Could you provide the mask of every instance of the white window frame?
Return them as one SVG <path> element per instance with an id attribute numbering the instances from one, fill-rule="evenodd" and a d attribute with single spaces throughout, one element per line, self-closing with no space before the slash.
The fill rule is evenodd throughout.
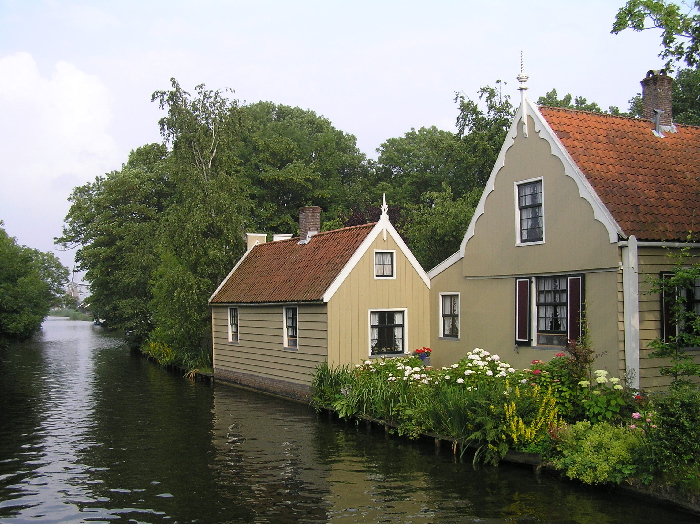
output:
<path id="1" fill-rule="evenodd" d="M 396 279 L 396 250 L 374 250 L 373 261 L 373 270 L 374 278 L 380 280 L 387 280 Z M 392 260 L 392 273 L 390 276 L 380 275 L 377 274 L 377 259 L 376 261 L 377 254 L 387 254 L 385 253 L 391 254 Z"/>
<path id="2" fill-rule="evenodd" d="M 461 331 L 461 298 L 459 292 L 446 292 L 442 293 L 439 293 L 439 337 L 448 340 L 459 340 Z M 444 329 L 443 306 L 443 296 L 457 296 L 457 311 L 456 315 L 457 331 L 457 336 L 449 335 L 445 335 Z"/>
<path id="3" fill-rule="evenodd" d="M 514 196 L 515 218 L 515 232 L 516 246 L 527 246 L 543 244 L 545 243 L 546 233 L 545 226 L 546 222 L 545 217 L 545 190 L 543 176 L 519 181 L 514 183 Z M 541 203 L 540 203 L 542 214 L 541 213 L 542 227 L 542 239 L 535 241 L 524 241 L 521 237 L 521 209 L 519 203 L 519 187 L 522 185 L 540 181 L 541 185 Z"/>
<path id="4" fill-rule="evenodd" d="M 228 307 L 228 318 L 227 322 L 228 326 L 228 341 L 234 344 L 238 344 L 240 339 L 240 311 L 238 307 Z M 237 328 L 235 332 L 233 332 L 231 318 L 232 320 L 232 311 L 236 311 L 236 321 L 237 319 L 236 328 Z"/>
<path id="5" fill-rule="evenodd" d="M 408 308 L 378 308 L 368 310 L 368 355 L 371 357 L 380 357 L 403 356 L 407 354 L 408 342 Z M 393 353 L 384 353 L 372 354 L 372 313 L 381 313 L 383 312 L 403 312 L 403 323 L 402 328 L 403 332 L 402 351 Z"/>
<path id="6" fill-rule="evenodd" d="M 292 350 L 296 351 L 299 347 L 299 308 L 296 306 L 285 306 L 282 311 L 283 315 L 283 343 L 284 349 Z M 295 343 L 294 345 L 290 345 L 291 340 L 288 334 L 287 313 L 288 310 L 295 310 L 296 327 L 296 337 L 294 341 Z"/>

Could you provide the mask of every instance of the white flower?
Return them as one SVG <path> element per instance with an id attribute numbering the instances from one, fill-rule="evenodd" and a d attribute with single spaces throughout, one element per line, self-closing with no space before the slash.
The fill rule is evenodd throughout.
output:
<path id="1" fill-rule="evenodd" d="M 491 376 L 493 375 L 493 371 L 489 370 L 487 370 L 486 373 L 487 376 Z"/>
<path id="2" fill-rule="evenodd" d="M 619 384 L 615 384 L 613 387 L 613 389 L 618 390 L 622 390 L 623 388 L 623 386 Z"/>
<path id="3" fill-rule="evenodd" d="M 497 376 L 501 377 L 505 377 L 506 375 L 505 371 L 502 371 L 498 373 Z"/>
<path id="4" fill-rule="evenodd" d="M 515 373 L 515 369 L 511 367 L 510 366 L 507 370 L 508 373 Z"/>
<path id="5" fill-rule="evenodd" d="M 363 363 L 366 365 L 371 365 L 372 362 L 369 360 L 367 360 Z"/>
<path id="6" fill-rule="evenodd" d="M 450 380 L 451 376 L 449 375 L 445 375 L 444 378 L 444 380 Z"/>
<path id="7" fill-rule="evenodd" d="M 608 375 L 608 371 L 606 370 L 598 369 L 600 370 L 595 370 L 594 373 L 599 376 L 604 376 Z"/>
<path id="8" fill-rule="evenodd" d="M 608 382 L 608 380 L 605 376 L 601 375 L 595 378 L 596 382 L 600 384 L 604 384 Z"/>
<path id="9" fill-rule="evenodd" d="M 458 364 L 454 363 L 456 364 L 452 364 L 452 366 L 451 366 L 453 369 L 458 367 Z"/>
<path id="10" fill-rule="evenodd" d="M 413 380 L 420 380 L 421 377 L 420 374 L 416 373 L 417 374 L 413 374 L 412 377 Z"/>
<path id="11" fill-rule="evenodd" d="M 620 380 L 620 379 L 615 377 L 611 377 L 609 380 L 610 382 L 614 384 L 618 384 Z"/>
<path id="12" fill-rule="evenodd" d="M 460 384 L 464 383 L 464 379 L 460 377 L 461 378 L 458 378 L 456 382 Z"/>
<path id="13" fill-rule="evenodd" d="M 468 376 L 469 375 L 471 375 L 474 371 L 470 369 L 468 369 L 464 371 L 464 374 Z"/>
<path id="14" fill-rule="evenodd" d="M 424 379 L 421 381 L 423 384 L 427 384 L 425 385 L 429 384 L 429 380 L 428 379 Z"/>
<path id="15" fill-rule="evenodd" d="M 485 350 L 482 350 L 481 353 L 482 355 L 489 356 L 490 354 L 491 353 Z"/>
<path id="16" fill-rule="evenodd" d="M 414 367 L 413 370 L 415 372 L 421 372 L 422 370 L 422 368 L 420 367 Z"/>
<path id="17" fill-rule="evenodd" d="M 522 384 L 526 384 L 527 383 L 527 379 L 521 379 L 521 381 L 520 381 Z"/>
<path id="18" fill-rule="evenodd" d="M 500 359 L 499 355 L 495 354 L 490 358 L 495 361 L 499 361 Z"/>

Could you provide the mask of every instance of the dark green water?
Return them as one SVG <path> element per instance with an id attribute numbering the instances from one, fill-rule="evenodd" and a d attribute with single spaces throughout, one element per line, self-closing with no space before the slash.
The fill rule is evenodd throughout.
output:
<path id="1" fill-rule="evenodd" d="M 36 340 L 0 351 L 0 522 L 90 522 L 315 523 L 319 522 L 424 523 L 692 523 L 698 519 L 636 500 L 562 482 L 545 475 L 537 477 L 528 469 L 504 466 L 474 471 L 469 463 L 456 462 L 447 451 L 437 455 L 433 446 L 412 444 L 366 428 L 325 420 L 303 405 L 225 386 L 193 383 L 130 354 L 120 340 L 85 322 L 48 318 Z"/>

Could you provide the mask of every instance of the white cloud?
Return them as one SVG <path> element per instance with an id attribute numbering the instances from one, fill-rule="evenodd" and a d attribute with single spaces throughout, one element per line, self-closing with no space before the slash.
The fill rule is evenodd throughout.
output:
<path id="1" fill-rule="evenodd" d="M 5 221 L 6 230 L 21 243 L 43 250 L 52 249 L 52 238 L 60 233 L 60 225 L 68 209 L 67 198 L 73 188 L 118 165 L 118 153 L 115 141 L 109 132 L 112 115 L 112 99 L 108 90 L 99 79 L 80 70 L 74 65 L 64 62 L 57 62 L 49 76 L 42 75 L 33 57 L 27 53 L 22 52 L 0 57 L 0 155 L 3 160 L 0 164 L 0 219 Z"/>

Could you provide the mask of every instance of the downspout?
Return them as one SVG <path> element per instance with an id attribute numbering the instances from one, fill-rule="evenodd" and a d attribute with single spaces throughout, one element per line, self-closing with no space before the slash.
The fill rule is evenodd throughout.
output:
<path id="1" fill-rule="evenodd" d="M 628 386 L 635 389 L 639 389 L 640 383 L 640 374 L 639 301 L 638 252 L 637 239 L 633 234 L 629 238 L 626 246 L 622 246 L 623 298 L 624 322 L 624 341 L 625 363 L 627 374 L 630 379 Z"/>

